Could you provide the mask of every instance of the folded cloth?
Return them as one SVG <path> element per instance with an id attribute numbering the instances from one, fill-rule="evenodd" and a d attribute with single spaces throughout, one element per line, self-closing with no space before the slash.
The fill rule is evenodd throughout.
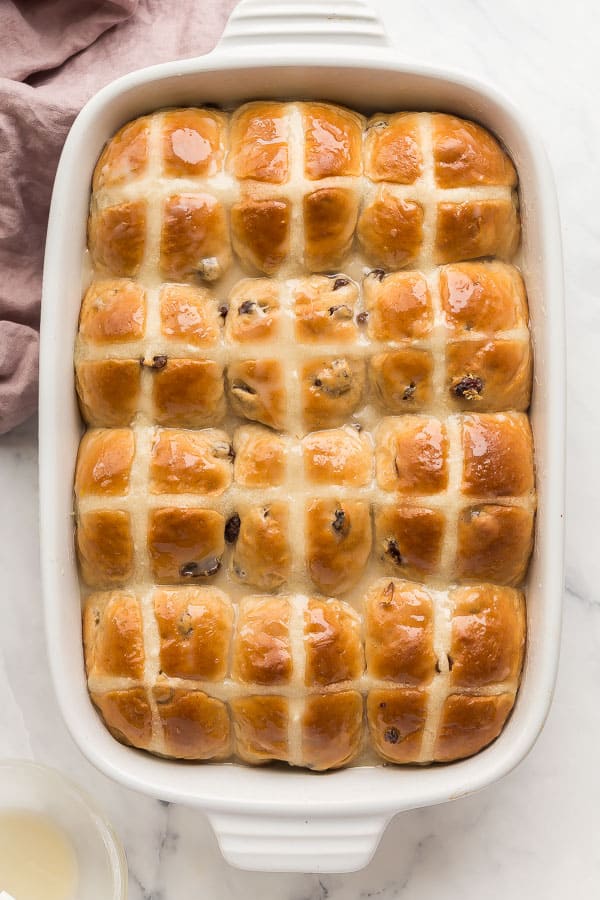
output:
<path id="1" fill-rule="evenodd" d="M 82 105 L 105 84 L 128 71 L 151 64 L 203 54 L 212 49 L 221 34 L 235 0 L 0 0 L 0 29 L 2 47 L 0 67 L 0 435 L 26 419 L 36 409 L 37 389 L 38 337 L 43 251 L 52 184 L 60 152 L 70 125 Z"/>

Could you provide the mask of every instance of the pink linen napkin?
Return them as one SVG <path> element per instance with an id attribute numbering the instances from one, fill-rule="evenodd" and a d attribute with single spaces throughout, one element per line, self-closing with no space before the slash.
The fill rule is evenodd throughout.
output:
<path id="1" fill-rule="evenodd" d="M 36 409 L 37 391 L 38 337 L 43 251 L 52 185 L 60 152 L 72 121 L 83 104 L 104 85 L 127 71 L 160 62 L 207 53 L 216 44 L 236 0 L 0 0 L 0 435 L 26 419 Z"/>

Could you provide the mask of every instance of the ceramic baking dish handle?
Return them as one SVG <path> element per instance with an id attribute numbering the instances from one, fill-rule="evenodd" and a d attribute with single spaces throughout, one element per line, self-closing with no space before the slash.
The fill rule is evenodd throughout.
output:
<path id="1" fill-rule="evenodd" d="M 364 867 L 372 857 L 389 820 L 383 816 L 329 816 L 305 818 L 293 816 L 262 814 L 256 816 L 222 813 L 209 813 L 209 819 L 214 830 L 223 856 L 233 866 L 246 870 L 312 873 L 340 873 L 356 871 Z"/>
<path id="2" fill-rule="evenodd" d="M 232 13 L 218 48 L 226 51 L 255 50 L 258 45 L 279 49 L 283 46 L 302 46 L 326 43 L 329 47 L 340 46 L 388 46 L 388 40 L 378 17 L 365 0 L 335 0 L 331 3 L 320 0 L 241 0 Z"/>

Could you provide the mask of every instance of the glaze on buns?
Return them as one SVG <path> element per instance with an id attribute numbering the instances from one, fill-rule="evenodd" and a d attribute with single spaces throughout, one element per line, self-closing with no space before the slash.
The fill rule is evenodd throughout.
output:
<path id="1" fill-rule="evenodd" d="M 96 167 L 89 225 L 90 244 L 96 269 L 109 275 L 137 276 L 143 267 L 157 266 L 163 280 L 197 279 L 212 282 L 227 272 L 232 262 L 231 247 L 248 273 L 269 275 L 335 271 L 342 267 L 357 235 L 367 265 L 396 269 L 408 266 L 427 266 L 487 256 L 510 259 L 519 241 L 519 219 L 516 198 L 517 176 L 512 162 L 497 140 L 481 126 L 450 115 L 423 113 L 378 114 L 367 120 L 355 112 L 326 103 L 283 103 L 260 101 L 244 105 L 230 115 L 212 110 L 190 109 L 163 111 L 128 124 L 107 144 Z"/>
<path id="2" fill-rule="evenodd" d="M 383 578 L 373 584 L 362 601 L 360 613 L 344 601 L 289 594 L 247 596 L 239 602 L 236 619 L 230 598 L 219 590 L 207 587 L 156 589 L 146 599 L 124 591 L 91 594 L 84 610 L 84 636 L 90 693 L 113 733 L 130 744 L 162 755 L 193 759 L 220 758 L 231 751 L 246 762 L 284 761 L 318 770 L 342 766 L 356 758 L 367 738 L 381 758 L 391 762 L 422 763 L 455 759 L 482 748 L 499 733 L 514 701 L 524 652 L 525 626 L 523 594 L 511 588 L 483 584 L 438 592 L 414 582 Z M 190 709 L 190 738 L 184 739 L 168 727 L 175 700 L 180 711 Z"/>
<path id="3" fill-rule="evenodd" d="M 91 277 L 83 296 L 75 349 L 76 388 L 85 425 L 75 472 L 75 543 L 82 585 L 85 664 L 91 700 L 116 740 L 160 756 L 192 761 L 233 759 L 253 766 L 277 761 L 321 772 L 353 764 L 450 762 L 478 752 L 499 736 L 516 699 L 526 643 L 524 581 L 532 548 L 536 507 L 533 440 L 527 412 L 532 391 L 532 357 L 525 284 L 513 261 L 520 237 L 516 169 L 500 142 L 479 124 L 440 112 L 358 113 L 326 102 L 259 100 L 227 112 L 211 108 L 165 109 L 125 124 L 103 148 L 94 172 L 88 224 Z"/>

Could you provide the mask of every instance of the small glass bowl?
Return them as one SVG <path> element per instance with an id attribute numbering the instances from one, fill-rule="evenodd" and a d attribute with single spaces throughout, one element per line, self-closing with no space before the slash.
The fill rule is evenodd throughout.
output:
<path id="1" fill-rule="evenodd" d="M 127 900 L 127 863 L 123 849 L 112 828 L 87 795 L 57 771 L 38 764 L 22 760 L 0 761 L 0 812 L 10 811 L 31 812 L 45 815 L 64 831 L 73 846 L 78 863 L 79 877 L 77 900 Z"/>

